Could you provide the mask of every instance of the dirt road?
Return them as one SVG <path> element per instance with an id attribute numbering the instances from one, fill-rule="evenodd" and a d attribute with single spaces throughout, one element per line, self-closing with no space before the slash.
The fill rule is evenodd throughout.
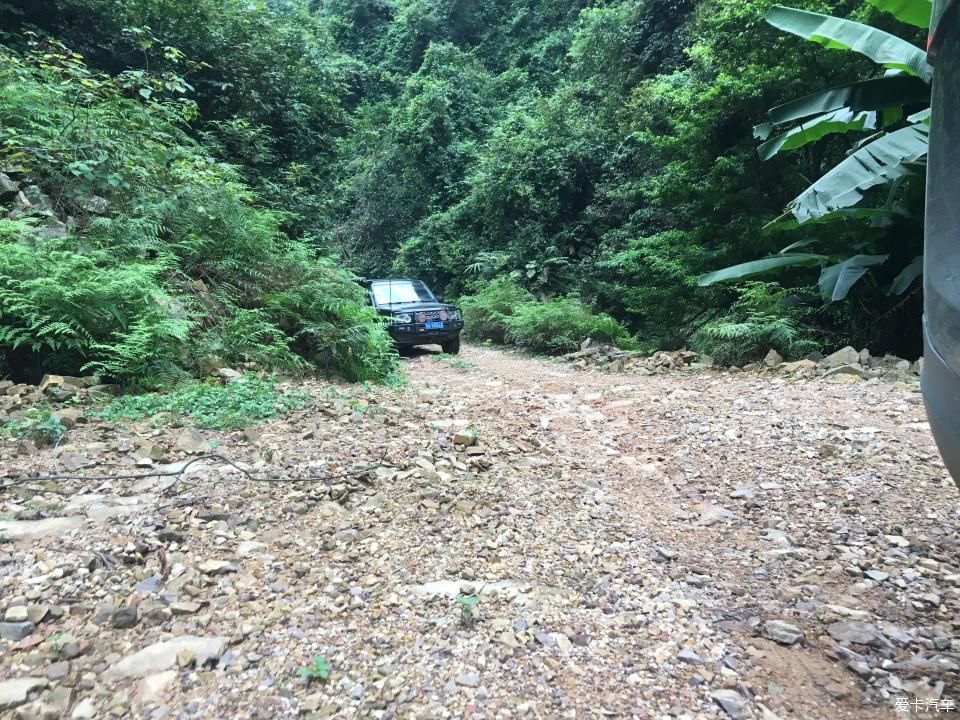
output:
<path id="1" fill-rule="evenodd" d="M 446 718 L 893 718 L 907 703 L 916 716 L 945 717 L 960 701 L 960 496 L 938 461 L 916 388 L 874 383 L 843 385 L 721 373 L 673 372 L 655 377 L 577 372 L 555 362 L 469 346 L 457 359 L 424 351 L 408 359 L 409 385 L 395 390 L 307 382 L 315 402 L 295 415 L 243 433 L 205 433 L 216 453 L 279 482 L 254 481 L 214 458 L 198 463 L 178 478 L 66 482 L 0 496 L 0 515 L 16 516 L 25 503 L 58 503 L 56 528 L 0 521 L 11 541 L 0 567 L 0 602 L 14 620 L 39 605 L 48 609 L 23 640 L 0 642 L 0 708 L 5 678 L 38 678 L 26 708 L 63 707 L 63 716 Z M 142 422 L 125 429 L 98 423 L 79 425 L 57 449 L 0 461 L 7 475 L 58 471 L 69 453 L 122 464 L 146 441 L 159 445 L 168 464 L 188 458 L 176 449 L 177 430 Z M 325 474 L 379 463 L 377 471 L 349 478 L 293 483 L 282 478 Z M 331 668 L 327 682 L 297 676 L 319 654 Z M 472 447 L 453 444 L 456 433 L 477 437 Z"/>

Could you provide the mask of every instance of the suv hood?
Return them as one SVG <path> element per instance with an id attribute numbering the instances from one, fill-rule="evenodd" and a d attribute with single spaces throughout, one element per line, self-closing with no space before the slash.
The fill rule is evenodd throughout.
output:
<path id="1" fill-rule="evenodd" d="M 417 312 L 441 310 L 456 310 L 455 306 L 446 303 L 432 302 L 423 302 L 419 303 L 404 303 L 389 305 L 380 305 L 376 307 L 379 313 L 410 313 L 412 314 Z"/>

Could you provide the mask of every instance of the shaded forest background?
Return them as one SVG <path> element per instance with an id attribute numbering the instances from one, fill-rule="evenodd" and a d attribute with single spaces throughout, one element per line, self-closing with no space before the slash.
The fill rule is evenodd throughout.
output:
<path id="1" fill-rule="evenodd" d="M 891 295 L 887 289 L 901 267 L 921 252 L 922 214 L 912 211 L 881 228 L 864 222 L 833 223 L 784 238 L 763 230 L 794 197 L 846 154 L 852 141 L 843 134 L 761 161 L 752 129 L 773 105 L 876 73 L 870 62 L 783 34 L 763 22 L 768 0 L 312 0 L 40 0 L 0 3 L 3 91 L 0 101 L 0 172 L 36 196 L 28 208 L 5 191 L 0 343 L 7 346 L 5 370 L 90 368 L 120 378 L 163 380 L 200 368 L 209 355 L 293 367 L 318 361 L 358 379 L 381 378 L 393 371 L 389 344 L 344 268 L 363 276 L 417 276 L 464 305 L 477 337 L 560 350 L 585 333 L 645 349 L 693 346 L 729 362 L 746 362 L 775 347 L 788 356 L 849 344 L 913 358 L 919 354 L 920 290 Z M 892 239 L 897 262 L 869 274 L 842 302 L 824 303 L 811 268 L 789 268 L 762 282 L 700 287 L 701 273 L 757 258 L 812 235 L 855 249 Z M 858 2 L 802 0 L 791 5 L 872 23 L 920 43 L 923 33 Z M 48 299 L 52 286 L 89 281 L 78 297 Z M 496 319 L 523 307 L 507 333 Z M 920 208 L 923 182 L 903 188 Z M 76 318 L 76 303 L 108 310 Z M 139 295 L 116 285 L 122 271 Z"/>

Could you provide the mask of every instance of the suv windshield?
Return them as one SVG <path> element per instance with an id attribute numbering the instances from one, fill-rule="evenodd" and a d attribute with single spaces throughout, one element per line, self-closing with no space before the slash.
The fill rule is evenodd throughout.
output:
<path id="1" fill-rule="evenodd" d="M 376 306 L 426 302 L 432 302 L 436 300 L 429 288 L 421 281 L 398 280 L 396 281 L 379 281 L 372 283 L 371 288 Z"/>

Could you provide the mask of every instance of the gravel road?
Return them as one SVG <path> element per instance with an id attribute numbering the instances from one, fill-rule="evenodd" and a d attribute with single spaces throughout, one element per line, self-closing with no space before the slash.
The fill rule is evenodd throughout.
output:
<path id="1" fill-rule="evenodd" d="M 408 385 L 395 389 L 296 381 L 313 399 L 295 415 L 229 434 L 154 426 L 149 420 L 120 427 L 97 420 L 77 424 L 57 447 L 26 454 L 12 439 L 0 449 L 0 484 L 32 474 L 137 475 L 213 452 L 232 461 L 204 457 L 177 476 L 112 479 L 18 480 L 0 494 L 0 718 L 601 718 L 878 719 L 900 717 L 949 717 L 960 701 L 960 495 L 937 457 L 916 386 L 873 381 L 845 384 L 757 375 L 679 371 L 652 376 L 579 372 L 558 362 L 469 346 L 456 358 L 419 350 L 407 359 Z M 297 674 L 319 655 L 330 672 L 326 679 Z"/>

